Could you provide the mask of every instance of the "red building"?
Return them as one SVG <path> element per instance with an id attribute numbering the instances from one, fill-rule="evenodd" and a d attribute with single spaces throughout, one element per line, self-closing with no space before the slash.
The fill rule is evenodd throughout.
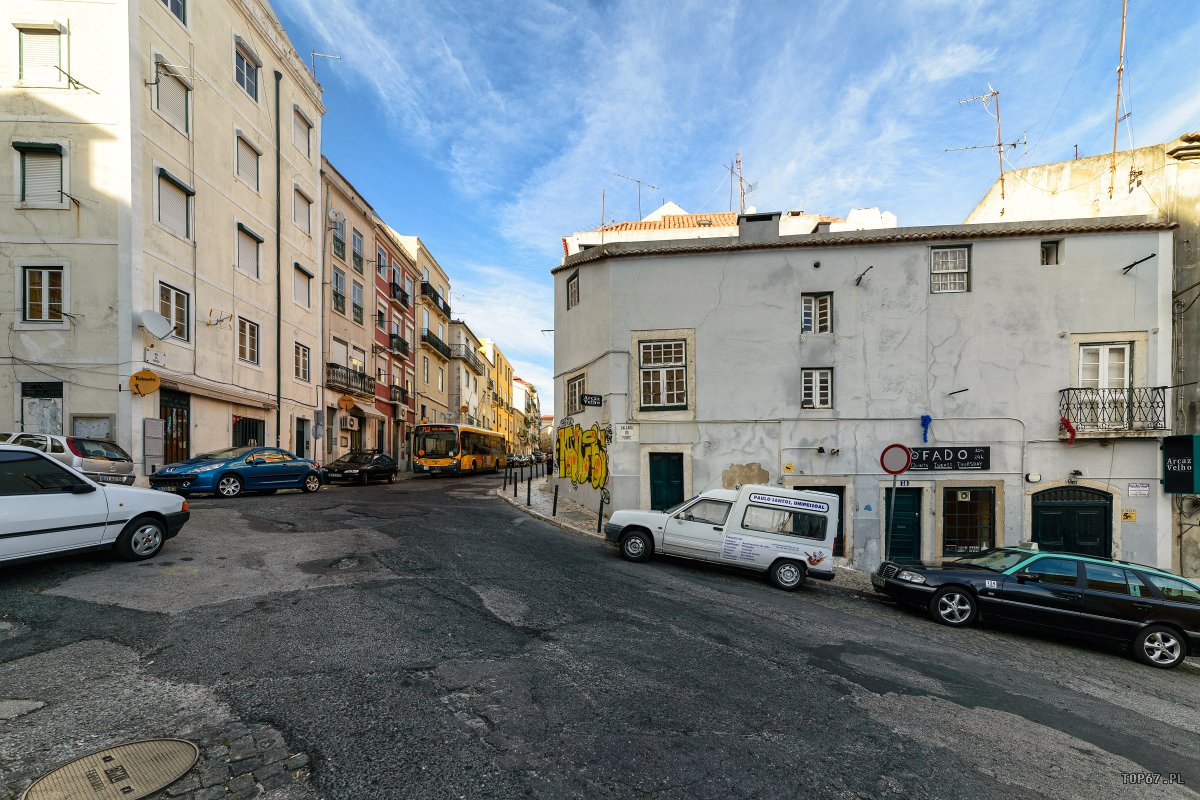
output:
<path id="1" fill-rule="evenodd" d="M 375 295 L 374 314 L 375 323 L 376 383 L 375 407 L 386 419 L 375 421 L 378 427 L 376 440 L 385 444 L 380 446 L 407 468 L 411 427 L 415 421 L 413 382 L 415 375 L 414 349 L 415 307 L 414 291 L 416 268 L 390 228 L 380 220 L 375 219 L 376 248 L 374 278 Z"/>

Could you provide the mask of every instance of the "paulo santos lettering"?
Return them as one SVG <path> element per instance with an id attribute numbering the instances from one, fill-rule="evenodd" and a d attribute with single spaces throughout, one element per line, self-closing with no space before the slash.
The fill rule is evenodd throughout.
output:
<path id="1" fill-rule="evenodd" d="M 751 493 L 749 498 L 751 502 L 817 512 L 828 512 L 829 506 L 825 503 L 796 498 L 784 497 L 755 493 Z"/>

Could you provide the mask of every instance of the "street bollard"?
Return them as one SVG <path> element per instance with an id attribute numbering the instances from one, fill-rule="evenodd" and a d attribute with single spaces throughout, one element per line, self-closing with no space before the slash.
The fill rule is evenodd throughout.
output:
<path id="1" fill-rule="evenodd" d="M 508 486 L 509 472 L 509 468 L 507 464 L 506 464 L 504 472 L 504 482 L 502 490 L 506 490 Z"/>
<path id="2" fill-rule="evenodd" d="M 558 500 L 559 490 L 559 486 L 556 484 L 554 487 L 552 507 L 552 517 L 557 515 L 557 511 Z"/>
<path id="3" fill-rule="evenodd" d="M 532 470 L 526 482 L 527 494 L 527 507 L 531 506 L 531 496 L 532 474 Z"/>
<path id="4" fill-rule="evenodd" d="M 604 500 L 603 495 L 600 500 L 597 522 L 596 533 L 602 533 L 603 520 Z"/>
<path id="5" fill-rule="evenodd" d="M 518 486 L 518 477 L 514 471 L 514 477 L 512 482 L 513 490 L 513 498 L 516 499 L 518 495 L 517 496 Z"/>

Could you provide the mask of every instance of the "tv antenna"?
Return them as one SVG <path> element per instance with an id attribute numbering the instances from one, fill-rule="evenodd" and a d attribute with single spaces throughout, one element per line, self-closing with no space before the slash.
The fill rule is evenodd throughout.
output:
<path id="1" fill-rule="evenodd" d="M 643 185 L 650 189 L 657 190 L 659 187 L 644 181 L 638 178 L 632 178 L 610 170 L 611 174 L 617 177 L 636 183 L 638 187 L 638 219 L 642 220 L 641 193 L 641 189 Z"/>
<path id="2" fill-rule="evenodd" d="M 962 151 L 980 149 L 990 149 L 994 148 L 997 150 L 999 166 L 999 180 L 1001 192 L 1001 200 L 1005 199 L 1004 164 L 1004 148 L 1014 149 L 1019 145 L 1027 144 L 1025 135 L 1020 139 L 1013 142 L 1003 142 L 1001 134 L 1000 103 L 999 105 L 1000 92 L 992 87 L 989 82 L 989 93 L 957 101 L 961 105 L 976 102 L 982 102 L 985 111 L 996 119 L 996 143 L 987 145 L 981 145 L 953 148 L 947 148 L 944 152 Z M 987 109 L 987 103 L 994 100 L 996 109 L 994 114 Z"/>
<path id="3" fill-rule="evenodd" d="M 740 147 L 736 154 L 734 164 L 725 167 L 730 176 L 730 210 L 732 210 L 732 204 L 733 184 L 735 176 L 738 184 L 739 200 L 739 213 L 744 213 L 745 209 L 745 197 L 748 192 L 753 192 L 756 185 L 744 179 L 742 170 Z"/>
<path id="4" fill-rule="evenodd" d="M 1117 69 L 1117 82 L 1116 103 L 1114 123 L 1113 148 L 1112 155 L 1109 194 L 1110 200 L 1113 195 L 1116 167 L 1116 159 L 1119 123 L 1122 119 L 1121 112 L 1121 87 L 1123 76 L 1126 35 L 1126 20 L 1128 0 L 1124 0 L 1123 4 L 1122 15 L 1120 49 L 1119 63 Z M 1129 186 L 1132 190 L 1132 179 Z"/>
<path id="5" fill-rule="evenodd" d="M 316 69 L 315 65 L 316 63 L 315 59 L 318 57 L 334 60 L 341 60 L 342 56 L 322 53 L 315 51 L 311 51 L 312 72 L 315 81 L 316 77 Z"/>

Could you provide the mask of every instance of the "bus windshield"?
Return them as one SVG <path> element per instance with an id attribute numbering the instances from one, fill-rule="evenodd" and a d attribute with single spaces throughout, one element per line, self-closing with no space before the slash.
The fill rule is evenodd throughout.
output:
<path id="1" fill-rule="evenodd" d="M 452 453 L 457 454 L 457 432 L 451 428 L 443 430 L 418 430 L 415 445 L 418 456 L 435 457 L 450 457 Z"/>

